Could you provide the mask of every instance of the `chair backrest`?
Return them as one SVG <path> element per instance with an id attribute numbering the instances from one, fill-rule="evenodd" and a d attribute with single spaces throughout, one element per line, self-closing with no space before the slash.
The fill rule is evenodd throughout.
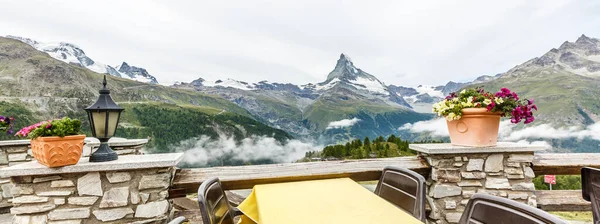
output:
<path id="1" fill-rule="evenodd" d="M 375 193 L 384 199 L 413 215 L 416 218 L 424 222 L 426 219 L 425 211 L 426 195 L 425 180 L 423 176 L 413 171 L 407 169 L 389 166 L 383 169 L 381 177 L 375 190 Z"/>
<path id="2" fill-rule="evenodd" d="M 582 197 L 586 200 L 591 202 L 594 221 L 594 223 L 600 223 L 600 169 L 591 168 L 587 167 L 583 167 L 581 171 L 582 181 Z"/>
<path id="3" fill-rule="evenodd" d="M 477 193 L 471 197 L 465 209 L 459 222 L 459 224 L 479 224 L 483 223 L 488 224 L 518 224 L 522 223 L 533 224 L 566 224 L 566 222 L 544 211 L 519 202 L 496 196 L 481 193 Z"/>
<path id="4" fill-rule="evenodd" d="M 198 190 L 198 201 L 203 221 L 204 224 L 232 224 L 234 223 L 232 211 L 227 198 L 220 182 L 218 178 L 214 177 L 203 182 L 200 186 Z"/>

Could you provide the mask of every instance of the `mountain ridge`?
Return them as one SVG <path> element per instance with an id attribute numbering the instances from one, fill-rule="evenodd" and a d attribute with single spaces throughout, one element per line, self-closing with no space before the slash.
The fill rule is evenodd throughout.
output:
<path id="1" fill-rule="evenodd" d="M 130 69 L 119 71 L 121 69 L 95 61 L 87 56 L 81 48 L 74 44 L 66 42 L 52 42 L 44 43 L 29 38 L 7 35 L 6 38 L 18 40 L 31 46 L 40 51 L 47 53 L 52 57 L 67 63 L 91 70 L 98 73 L 106 73 L 117 77 L 126 78 L 137 81 L 155 84 L 159 84 L 156 78 L 148 73 L 145 69 L 132 66 L 130 67 L 135 69 Z M 127 62 L 121 63 L 127 65 Z"/>
<path id="2" fill-rule="evenodd" d="M 273 127 L 282 128 L 300 136 L 310 136 L 322 139 L 332 138 L 332 142 L 357 137 L 385 135 L 395 133 L 396 129 L 407 122 L 414 122 L 432 117 L 431 116 L 414 112 L 409 104 L 401 97 L 391 92 L 388 87 L 374 76 L 356 67 L 349 57 L 345 54 L 341 54 L 334 68 L 322 83 L 300 85 L 264 82 L 252 83 L 230 79 L 211 81 L 199 78 L 189 83 L 176 83 L 173 87 L 177 88 L 192 89 L 206 93 L 219 95 L 244 108 Z M 331 122 L 354 118 L 362 120 L 357 125 L 334 129 L 328 127 Z"/>

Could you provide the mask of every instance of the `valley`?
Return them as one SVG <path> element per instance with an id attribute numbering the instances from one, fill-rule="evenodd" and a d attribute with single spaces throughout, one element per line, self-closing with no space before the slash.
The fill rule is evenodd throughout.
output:
<path id="1" fill-rule="evenodd" d="M 109 86 L 116 101 L 126 108 L 118 135 L 129 138 L 151 138 L 150 146 L 156 153 L 169 151 L 183 141 L 203 135 L 216 140 L 224 135 L 232 137 L 237 141 L 254 136 L 272 137 L 283 143 L 295 139 L 319 145 L 341 144 L 366 137 L 397 135 L 410 141 L 425 141 L 448 140 L 443 136 L 431 135 L 431 131 L 416 132 L 402 127 L 433 119 L 430 106 L 450 93 L 466 87 L 482 86 L 492 91 L 505 86 L 534 100 L 540 107 L 535 125 L 548 124 L 554 127 L 571 127 L 586 128 L 599 120 L 600 104 L 597 100 L 600 96 L 600 40 L 583 35 L 574 42 L 566 42 L 542 55 L 518 65 L 504 73 L 480 76 L 472 81 L 460 83 L 451 81 L 441 86 L 420 85 L 416 87 L 404 87 L 401 83 L 387 84 L 359 67 L 345 54 L 341 54 L 333 68 L 322 82 L 305 84 L 277 83 L 266 81 L 254 83 L 231 79 L 208 80 L 200 77 L 190 82 L 179 82 L 169 86 L 158 85 L 159 81 L 145 69 L 124 62 L 117 66 L 109 66 L 87 57 L 81 48 L 67 42 L 45 43 L 21 37 L 0 38 L 0 98 L 2 113 L 18 113 L 17 127 L 36 121 L 63 116 L 87 119 L 82 109 L 96 98 L 103 72 L 109 75 Z M 594 137 L 572 138 L 549 138 L 530 135 L 521 140 L 547 142 L 560 152 L 595 151 L 585 146 L 598 142 Z M 15 139 L 10 136 L 1 136 L 0 139 Z M 532 127 L 520 125 L 517 130 Z"/>

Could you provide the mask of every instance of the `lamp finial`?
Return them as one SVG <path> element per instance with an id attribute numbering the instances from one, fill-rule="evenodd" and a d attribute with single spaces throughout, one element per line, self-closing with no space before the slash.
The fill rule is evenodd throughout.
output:
<path id="1" fill-rule="evenodd" d="M 106 78 L 106 74 L 105 73 L 103 80 L 103 88 L 106 89 L 107 82 Z"/>

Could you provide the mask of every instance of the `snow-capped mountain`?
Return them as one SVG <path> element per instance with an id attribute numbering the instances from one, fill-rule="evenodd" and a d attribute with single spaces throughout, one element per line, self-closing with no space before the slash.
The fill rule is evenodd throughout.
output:
<path id="1" fill-rule="evenodd" d="M 402 97 L 416 112 L 430 113 L 432 104 L 442 99 L 451 92 L 455 92 L 466 86 L 474 84 L 490 82 L 498 78 L 502 74 L 499 74 L 494 76 L 484 75 L 477 78 L 474 81 L 470 82 L 459 83 L 450 81 L 445 85 L 438 86 L 424 85 L 420 85 L 415 88 L 391 85 L 387 87 L 391 92 Z"/>
<path id="2" fill-rule="evenodd" d="M 176 83 L 175 86 L 192 86 L 206 91 L 209 87 L 216 88 L 224 88 L 244 90 L 249 91 L 270 90 L 285 91 L 297 94 L 316 95 L 322 95 L 326 93 L 338 91 L 342 89 L 350 91 L 368 98 L 375 98 L 386 102 L 391 105 L 402 106 L 410 108 L 409 104 L 397 94 L 393 94 L 384 83 L 379 80 L 374 76 L 356 67 L 347 55 L 341 54 L 333 71 L 329 73 L 325 81 L 316 84 L 310 83 L 303 85 L 296 85 L 288 83 L 272 83 L 267 81 L 263 81 L 256 83 L 252 83 L 231 79 L 207 80 L 203 78 L 196 79 L 190 83 Z"/>
<path id="3" fill-rule="evenodd" d="M 7 38 L 16 39 L 29 45 L 40 51 L 48 53 L 52 57 L 61 61 L 91 70 L 98 73 L 107 73 L 114 76 L 131 79 L 137 81 L 158 84 L 157 80 L 144 69 L 127 65 L 125 62 L 116 68 L 93 60 L 94 59 L 89 58 L 81 48 L 73 44 L 64 42 L 41 42 L 27 38 L 8 35 Z"/>
<path id="4" fill-rule="evenodd" d="M 562 70 L 579 75 L 596 78 L 600 76 L 600 39 L 587 37 L 586 35 L 582 35 L 574 42 L 565 41 L 559 48 L 554 48 L 542 56 L 534 58 L 522 64 L 517 66 L 505 73 L 512 76 L 518 76 L 534 69 L 545 69 Z"/>
<path id="5" fill-rule="evenodd" d="M 390 94 L 385 84 L 380 81 L 374 76 L 365 72 L 360 69 L 355 67 L 349 57 L 343 54 L 342 53 L 337 63 L 335 69 L 330 73 L 325 81 L 317 84 L 310 83 L 300 86 L 288 83 L 284 84 L 280 83 L 272 83 L 267 81 L 263 81 L 256 83 L 250 83 L 243 81 L 236 80 L 228 78 L 223 80 L 207 80 L 203 78 L 200 78 L 191 82 L 190 84 L 197 87 L 210 87 L 233 88 L 244 90 L 279 90 L 302 91 L 308 91 L 323 92 L 331 89 L 337 86 L 343 86 L 351 88 L 355 90 L 377 95 L 389 96 Z"/>
<path id="6" fill-rule="evenodd" d="M 374 76 L 356 67 L 347 55 L 341 54 L 334 69 L 329 73 L 325 81 L 314 84 L 296 85 L 288 83 L 276 83 L 265 81 L 252 83 L 231 79 L 211 80 L 200 78 L 188 83 L 177 83 L 172 87 L 179 88 L 192 89 L 206 93 L 219 95 L 245 109 L 263 121 L 274 127 L 289 131 L 302 136 L 313 135 L 328 138 L 323 140 L 329 142 L 338 138 L 343 139 L 348 137 L 347 133 L 358 136 L 395 133 L 398 126 L 411 120 L 415 121 L 429 118 L 429 115 L 414 113 L 406 101 Z M 347 130 L 326 129 L 330 122 L 355 118 L 360 120 L 355 129 Z M 359 128 L 363 126 L 373 128 Z"/>
<path id="7" fill-rule="evenodd" d="M 380 81 L 374 76 L 361 70 L 361 69 L 355 67 L 350 58 L 346 54 L 341 54 L 333 71 L 329 73 L 325 81 L 317 84 L 309 84 L 301 86 L 306 89 L 312 89 L 318 91 L 325 91 L 338 86 L 345 86 L 353 88 L 359 91 L 367 92 L 373 94 L 390 95 L 386 85 Z"/>
<path id="8" fill-rule="evenodd" d="M 125 75 L 128 77 L 137 81 L 156 84 L 158 83 L 155 77 L 149 74 L 146 69 L 128 65 L 125 61 L 120 65 L 116 66 L 115 70 L 116 69 L 120 75 Z"/>

